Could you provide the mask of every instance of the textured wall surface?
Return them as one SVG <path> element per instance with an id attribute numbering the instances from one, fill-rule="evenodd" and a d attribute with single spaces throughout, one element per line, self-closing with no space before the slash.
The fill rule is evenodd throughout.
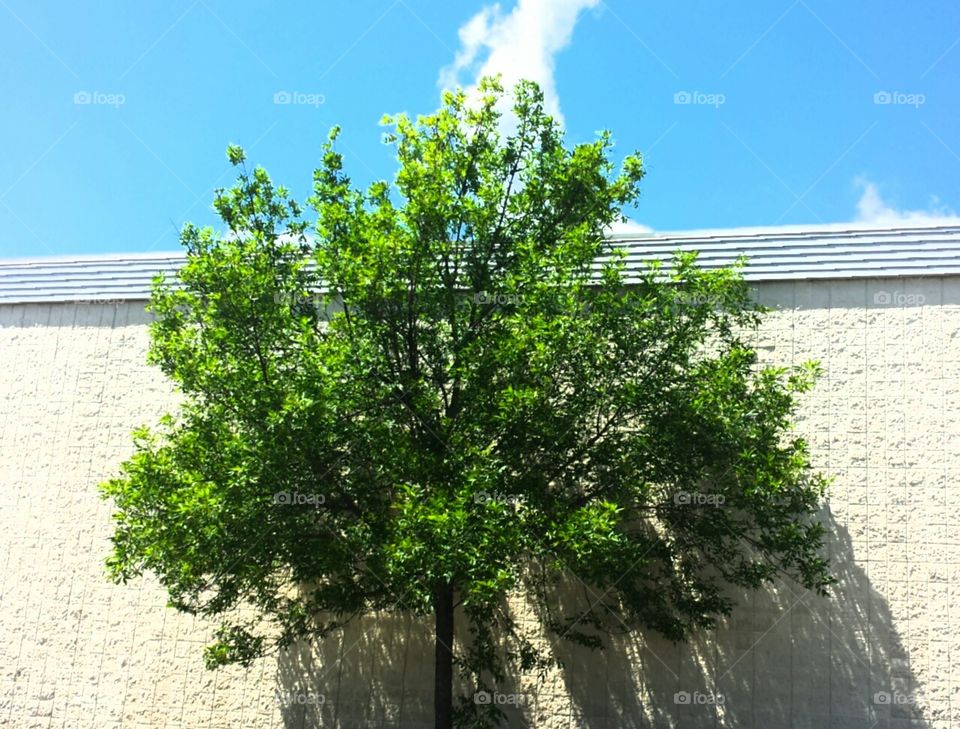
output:
<path id="1" fill-rule="evenodd" d="M 757 337 L 765 360 L 782 363 L 821 359 L 825 376 L 806 402 L 801 426 L 821 470 L 836 475 L 826 517 L 834 533 L 829 546 L 841 581 L 835 598 L 827 602 L 788 584 L 745 598 L 723 627 L 680 648 L 652 638 L 617 642 L 603 655 L 562 645 L 566 668 L 549 673 L 544 682 L 505 684 L 491 700 L 525 706 L 512 725 L 553 728 L 688 727 L 960 727 L 960 437 L 960 277 L 758 284 L 760 301 L 776 308 Z M 147 318 L 140 304 L 0 305 L 0 561 L 0 726 L 46 728 L 187 727 L 427 727 L 432 683 L 430 626 L 396 616 L 366 619 L 316 652 L 294 651 L 244 668 L 208 672 L 201 665 L 206 626 L 164 607 L 164 593 L 148 579 L 118 587 L 106 582 L 103 561 L 109 550 L 110 508 L 95 489 L 131 451 L 130 430 L 155 419 L 175 402 L 168 384 L 144 362 Z"/>

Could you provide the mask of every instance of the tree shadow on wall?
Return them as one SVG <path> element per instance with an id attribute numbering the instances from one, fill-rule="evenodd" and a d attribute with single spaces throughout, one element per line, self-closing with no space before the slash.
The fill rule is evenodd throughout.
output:
<path id="1" fill-rule="evenodd" d="M 562 675 L 576 712 L 572 725 L 582 729 L 741 727 L 760 729 L 843 727 L 847 729 L 883 729 L 889 727 L 930 727 L 930 717 L 923 707 L 922 689 L 911 672 L 907 652 L 893 625 L 893 617 L 886 599 L 873 587 L 862 566 L 856 564 L 849 532 L 829 512 L 821 515 L 828 532 L 827 546 L 838 583 L 829 599 L 822 598 L 794 583 L 780 582 L 769 589 L 736 595 L 737 609 L 715 629 L 679 646 L 651 634 L 624 636 L 609 640 L 606 652 L 592 651 L 562 641 L 554 646 L 566 667 Z M 575 610 L 584 598 L 570 600 L 564 610 Z"/>
<path id="2" fill-rule="evenodd" d="M 367 727 L 381 729 L 433 729 L 434 636 L 432 619 L 382 612 L 357 620 L 318 646 L 300 644 L 280 653 L 274 699 L 280 708 L 284 729 L 357 729 Z M 528 726 L 521 710 L 515 706 L 505 706 L 506 726 Z M 455 642 L 462 646 L 469 637 L 462 612 L 457 609 Z M 461 684 L 455 675 L 455 695 L 465 694 L 472 698 L 472 687 Z M 500 689 L 518 695 L 519 687 L 511 677 Z"/>
<path id="3" fill-rule="evenodd" d="M 361 617 L 317 646 L 298 644 L 279 654 L 276 696 L 285 729 L 315 729 L 321 727 L 423 727 L 432 726 L 432 703 L 427 703 L 433 683 L 433 646 L 431 629 L 427 621 L 399 614 L 382 613 Z"/>
<path id="4" fill-rule="evenodd" d="M 552 642 L 561 664 L 559 685 L 524 709 L 505 707 L 508 727 L 566 727 L 582 729 L 741 727 L 748 729 L 791 729 L 829 727 L 876 729 L 931 726 L 919 685 L 910 669 L 908 655 L 894 627 L 888 602 L 871 584 L 863 568 L 855 562 L 850 534 L 828 513 L 821 515 L 828 530 L 828 548 L 838 582 L 830 599 L 821 598 L 797 585 L 781 582 L 767 590 L 735 595 L 738 608 L 716 628 L 678 646 L 650 633 L 607 638 L 605 651 L 593 651 L 561 639 Z M 317 648 L 299 646 L 280 654 L 277 693 L 285 729 L 376 727 L 427 729 L 432 726 L 433 650 L 432 621 L 386 614 L 363 618 Z M 571 586 L 554 595 L 563 614 L 578 615 L 600 596 Z M 522 696 L 530 681 L 514 674 L 499 689 Z M 550 715 L 553 706 L 572 706 L 563 716 Z M 569 699 L 556 702 L 557 688 Z M 458 631 L 460 645 L 469 636 Z"/>

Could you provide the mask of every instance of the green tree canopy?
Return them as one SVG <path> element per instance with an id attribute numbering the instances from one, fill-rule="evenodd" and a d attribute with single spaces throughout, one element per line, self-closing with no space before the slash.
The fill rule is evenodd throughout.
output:
<path id="1" fill-rule="evenodd" d="M 832 582 L 820 551 L 824 530 L 815 517 L 825 483 L 810 467 L 806 444 L 790 430 L 798 394 L 810 386 L 816 368 L 761 368 L 749 338 L 762 317 L 738 268 L 701 271 L 694 255 L 678 255 L 669 268 L 629 269 L 607 232 L 637 198 L 644 167 L 636 154 L 614 167 L 610 134 L 568 149 L 535 84 L 521 83 L 512 94 L 512 132 L 503 132 L 500 83 L 486 79 L 476 102 L 451 92 L 432 116 L 385 118 L 400 166 L 394 181 L 354 188 L 331 133 L 305 210 L 260 167 L 248 173 L 242 149 L 227 150 L 240 175 L 234 187 L 216 193 L 215 207 L 229 232 L 187 226 L 181 236 L 188 255 L 177 281 L 157 281 L 152 298 L 150 359 L 176 384 L 183 398 L 176 412 L 135 434 L 135 453 L 102 491 L 116 504 L 111 573 L 121 582 L 147 571 L 158 576 L 175 608 L 217 620 L 221 625 L 206 653 L 207 664 L 242 663 L 301 639 L 320 640 L 364 612 L 403 611 L 436 619 L 436 725 L 491 726 L 498 708 L 451 696 L 454 665 L 477 691 L 490 688 L 508 671 L 542 668 L 550 654 L 520 633 L 503 600 L 514 589 L 533 591 L 547 629 L 582 644 L 600 646 L 605 629 L 649 628 L 677 641 L 731 610 L 728 586 L 758 588 L 782 573 L 821 593 Z M 573 614 L 553 602 L 556 584 L 579 578 L 604 599 Z M 470 639 L 454 645 L 454 613 L 468 623 Z"/>

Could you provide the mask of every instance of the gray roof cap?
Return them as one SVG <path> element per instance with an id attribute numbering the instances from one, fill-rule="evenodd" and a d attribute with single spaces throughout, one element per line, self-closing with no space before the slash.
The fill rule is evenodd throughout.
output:
<path id="1" fill-rule="evenodd" d="M 960 275 L 960 225 L 940 225 L 885 227 L 847 224 L 821 226 L 723 229 L 664 233 L 610 235 L 611 242 L 625 251 L 628 279 L 635 279 L 651 259 L 668 263 L 675 250 L 699 251 L 699 264 L 707 269 L 729 265 L 743 254 L 749 261 L 744 276 L 751 281 L 770 281 Z M 76 255 L 45 258 L 0 259 L 0 303 L 96 301 L 136 301 L 149 299 L 152 278 L 162 272 L 172 279 L 184 260 L 183 252 L 100 255 Z"/>

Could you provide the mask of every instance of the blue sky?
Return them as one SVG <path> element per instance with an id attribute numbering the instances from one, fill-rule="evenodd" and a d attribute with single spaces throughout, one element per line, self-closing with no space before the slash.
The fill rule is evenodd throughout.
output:
<path id="1" fill-rule="evenodd" d="M 307 3 L 186 0 L 57 4 L 35 0 L 0 0 L 0 133 L 6 142 L 0 161 L 0 257 L 177 249 L 177 231 L 186 221 L 213 225 L 212 189 L 233 179 L 223 151 L 229 142 L 245 145 L 250 158 L 303 198 L 330 125 L 343 125 L 341 149 L 357 184 L 394 175 L 393 153 L 380 142 L 379 118 L 386 112 L 426 113 L 436 108 L 442 84 L 470 85 L 485 71 L 534 78 L 548 91 L 548 103 L 564 120 L 569 142 L 589 140 L 601 128 L 611 129 L 622 153 L 642 150 L 649 168 L 640 205 L 629 214 L 639 229 L 669 230 L 846 222 L 956 222 L 960 201 L 960 4 L 943 0 L 844 0 L 745 0 L 656 3 L 619 0 L 524 0 L 496 5 L 399 0 Z"/>

